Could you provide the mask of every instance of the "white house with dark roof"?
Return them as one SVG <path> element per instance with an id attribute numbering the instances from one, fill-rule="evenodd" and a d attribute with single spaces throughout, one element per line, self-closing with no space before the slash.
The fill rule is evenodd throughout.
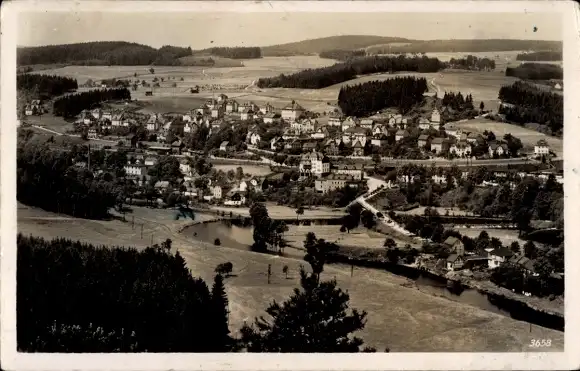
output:
<path id="1" fill-rule="evenodd" d="M 401 129 L 397 131 L 395 135 L 395 139 L 397 142 L 402 140 L 403 139 L 408 137 L 409 136 L 409 132 Z"/>
<path id="2" fill-rule="evenodd" d="M 497 248 L 491 251 L 488 256 L 489 258 L 488 264 L 491 269 L 499 267 L 502 263 L 507 262 L 515 254 L 511 250 L 505 247 L 500 247 L 502 248 Z"/>
<path id="3" fill-rule="evenodd" d="M 550 151 L 550 148 L 546 140 L 542 139 L 535 144 L 534 149 L 534 154 L 539 156 L 544 155 L 549 155 Z"/>
<path id="4" fill-rule="evenodd" d="M 430 118 L 431 124 L 432 122 L 434 126 L 438 126 L 440 124 L 441 120 L 441 116 L 439 110 L 435 108 L 432 112 L 431 115 L 431 120 Z"/>
<path id="5" fill-rule="evenodd" d="M 459 142 L 452 144 L 449 149 L 449 152 L 458 156 L 459 157 L 466 157 L 471 155 L 472 149 L 471 144 L 466 141 L 459 141 Z"/>
<path id="6" fill-rule="evenodd" d="M 432 128 L 432 124 L 428 119 L 424 118 L 420 118 L 418 123 L 418 127 L 422 130 L 428 130 Z M 438 123 L 437 125 L 439 125 Z"/>
<path id="7" fill-rule="evenodd" d="M 367 134 L 368 130 L 359 126 L 355 126 L 347 129 L 343 131 L 342 140 L 345 144 L 354 143 L 358 140 L 363 147 L 366 145 L 367 138 Z"/>
<path id="8" fill-rule="evenodd" d="M 306 111 L 304 108 L 294 101 L 292 101 L 292 103 L 283 108 L 281 112 L 282 119 L 290 122 L 298 120 Z"/>
<path id="9" fill-rule="evenodd" d="M 238 112 L 239 105 L 237 101 L 235 100 L 227 100 L 225 106 L 225 112 L 227 113 Z"/>
<path id="10" fill-rule="evenodd" d="M 311 151 L 313 152 L 306 153 L 301 156 L 301 160 L 299 165 L 299 169 L 301 176 L 314 176 L 319 177 L 330 172 L 330 163 L 329 159 L 325 155 L 321 153 L 316 151 Z"/>
<path id="11" fill-rule="evenodd" d="M 340 127 L 343 120 L 344 120 L 344 116 L 341 113 L 337 112 L 331 112 L 328 117 L 328 124 L 329 126 L 333 126 Z"/>
<path id="12" fill-rule="evenodd" d="M 500 156 L 505 155 L 509 155 L 509 149 L 506 143 L 496 142 L 491 142 L 488 147 L 488 149 L 490 157 L 494 157 L 495 155 Z"/>
<path id="13" fill-rule="evenodd" d="M 360 120 L 355 117 L 349 116 L 341 123 L 341 131 L 343 131 L 343 132 L 353 127 L 359 126 L 358 125 Z"/>

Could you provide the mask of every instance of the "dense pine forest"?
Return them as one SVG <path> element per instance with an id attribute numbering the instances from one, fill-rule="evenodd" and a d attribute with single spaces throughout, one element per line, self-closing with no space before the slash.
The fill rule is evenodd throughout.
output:
<path id="1" fill-rule="evenodd" d="M 17 235 L 17 319 L 18 323 L 17 336 L 18 350 L 26 352 L 222 352 L 228 350 L 230 343 L 223 286 L 212 295 L 206 283 L 201 279 L 192 277 L 179 253 L 170 254 L 171 240 L 165 241 L 162 247 L 151 247 L 139 252 L 131 248 L 106 248 L 64 239 L 47 240 Z"/>
<path id="2" fill-rule="evenodd" d="M 526 53 L 522 53 L 517 55 L 516 60 L 521 61 L 562 61 L 563 58 L 562 51 L 538 51 L 536 52 Z"/>
<path id="3" fill-rule="evenodd" d="M 107 175 L 97 178 L 90 171 L 74 167 L 74 162 L 79 159 L 80 151 L 76 149 L 72 151 L 62 151 L 50 149 L 48 145 L 37 145 L 30 142 L 18 147 L 17 156 L 17 200 L 25 204 L 39 207 L 45 210 L 67 214 L 79 217 L 100 219 L 108 216 L 108 210 L 115 205 L 118 195 L 122 194 L 123 185 L 114 183 L 114 175 Z M 116 166 L 122 170 L 127 161 Z M 112 162 L 117 153 L 107 161 Z"/>
<path id="4" fill-rule="evenodd" d="M 363 50 L 349 50 L 336 49 L 332 50 L 323 51 L 319 54 L 320 58 L 333 59 L 341 61 L 346 61 L 352 58 L 358 57 L 362 57 L 366 56 L 366 52 Z"/>
<path id="5" fill-rule="evenodd" d="M 455 59 L 457 58 L 451 58 L 447 65 L 448 68 L 460 69 L 475 70 L 487 70 L 485 71 L 495 70 L 495 61 L 488 58 L 479 58 L 472 55 L 468 55 L 464 58 Z"/>
<path id="6" fill-rule="evenodd" d="M 506 68 L 506 76 L 518 77 L 518 78 L 526 80 L 538 80 L 563 79 L 563 70 L 560 66 L 551 64 L 529 63 L 524 63 L 519 66 L 514 68 L 510 67 Z"/>
<path id="7" fill-rule="evenodd" d="M 56 116 L 62 116 L 66 118 L 71 118 L 77 115 L 82 111 L 86 109 L 90 109 L 95 105 L 108 100 L 131 100 L 131 95 L 129 90 L 125 88 L 119 88 L 117 89 L 108 89 L 96 90 L 64 96 L 55 100 L 53 104 L 53 114 Z"/>
<path id="8" fill-rule="evenodd" d="M 419 57 L 415 57 L 409 58 L 404 56 L 392 57 L 375 57 L 358 58 L 342 63 L 338 63 L 332 66 L 314 69 L 309 69 L 292 74 L 287 76 L 282 74 L 276 77 L 259 79 L 257 85 L 262 88 L 271 88 L 275 87 L 292 88 L 303 88 L 318 89 L 353 79 L 358 75 L 387 72 L 409 71 L 418 72 L 436 72 L 443 68 L 444 64 L 435 58 Z"/>
<path id="9" fill-rule="evenodd" d="M 212 48 L 206 49 L 194 52 L 194 54 L 210 54 L 216 56 L 233 59 L 256 59 L 262 57 L 261 48 L 259 47 L 216 47 Z"/>
<path id="10" fill-rule="evenodd" d="M 164 46 L 159 49 L 136 43 L 103 41 L 60 45 L 53 45 L 34 47 L 23 47 L 17 49 L 17 65 L 56 64 L 62 63 L 84 65 L 178 65 L 180 57 L 191 55 L 191 49 L 169 46 Z"/>
<path id="11" fill-rule="evenodd" d="M 24 90 L 31 93 L 31 95 L 37 99 L 48 99 L 78 89 L 78 85 L 76 80 L 68 77 L 36 74 L 17 74 L 17 90 Z"/>
<path id="12" fill-rule="evenodd" d="M 500 88 L 499 94 L 499 98 L 502 102 L 510 104 L 500 106 L 499 113 L 504 114 L 507 120 L 521 124 L 532 123 L 536 123 L 541 125 L 548 129 L 550 134 L 557 135 L 563 135 L 563 129 L 564 120 L 563 109 L 563 96 L 558 94 L 551 93 L 543 91 L 529 84 L 518 81 L 511 85 Z"/>
<path id="13" fill-rule="evenodd" d="M 345 115 L 350 116 L 364 116 L 388 107 L 396 107 L 403 113 L 407 112 L 416 104 L 423 100 L 423 94 L 428 90 L 426 78 L 404 77 L 400 77 L 382 81 L 373 81 L 341 88 L 338 98 L 338 104 Z"/>

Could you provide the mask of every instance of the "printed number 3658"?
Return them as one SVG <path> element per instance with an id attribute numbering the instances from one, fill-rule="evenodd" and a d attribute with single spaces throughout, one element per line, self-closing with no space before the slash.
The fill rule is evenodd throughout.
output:
<path id="1" fill-rule="evenodd" d="M 549 339 L 542 339 L 540 340 L 532 339 L 530 345 L 530 347 L 538 348 L 541 347 L 550 347 L 551 345 L 551 340 Z"/>

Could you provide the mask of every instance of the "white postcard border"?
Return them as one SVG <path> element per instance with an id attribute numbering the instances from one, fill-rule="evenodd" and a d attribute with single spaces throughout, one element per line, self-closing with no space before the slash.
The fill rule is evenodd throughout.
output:
<path id="1" fill-rule="evenodd" d="M 0 246 L 1 252 L 0 272 L 1 364 L 6 370 L 61 370 L 76 369 L 99 370 L 186 370 L 190 369 L 217 370 L 316 370 L 320 369 L 361 370 L 402 370 L 525 369 L 536 370 L 580 368 L 580 353 L 576 348 L 580 335 L 580 321 L 574 309 L 580 309 L 580 296 L 575 287 L 580 280 L 578 267 L 580 231 L 575 221 L 580 219 L 580 155 L 578 147 L 580 112 L 580 50 L 578 20 L 578 7 L 572 2 L 514 1 L 491 2 L 483 1 L 410 1 L 356 2 L 320 1 L 256 2 L 208 1 L 193 2 L 135 1 L 101 1 L 54 2 L 28 1 L 6 2 L 2 4 L 1 25 L 1 102 L 4 108 L 1 112 L 0 196 L 1 226 Z M 564 168 L 565 184 L 566 298 L 565 352 L 557 353 L 428 353 L 324 354 L 47 354 L 29 354 L 16 352 L 16 191 L 16 96 L 16 50 L 17 12 L 27 11 L 186 12 L 423 12 L 457 13 L 468 12 L 502 13 L 509 12 L 560 12 L 563 17 L 565 109 Z"/>

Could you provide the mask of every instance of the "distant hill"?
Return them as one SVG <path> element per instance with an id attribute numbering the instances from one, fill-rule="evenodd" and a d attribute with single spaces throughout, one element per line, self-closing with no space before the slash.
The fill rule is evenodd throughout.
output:
<path id="1" fill-rule="evenodd" d="M 367 54 L 407 53 L 449 52 L 477 52 L 510 51 L 532 50 L 553 51 L 562 51 L 562 42 L 556 41 L 534 40 L 496 39 L 481 39 L 475 40 L 458 39 L 456 40 L 439 40 L 413 41 L 406 45 L 378 45 L 367 48 Z"/>
<path id="2" fill-rule="evenodd" d="M 33 47 L 18 47 L 17 52 L 17 62 L 19 66 L 28 65 L 66 64 L 83 65 L 179 65 L 178 58 L 193 54 L 190 48 L 185 48 L 170 46 L 164 46 L 158 49 L 142 44 L 119 41 L 105 41 L 101 42 L 93 42 Z"/>
<path id="3" fill-rule="evenodd" d="M 305 55 L 318 54 L 324 51 L 337 50 L 354 50 L 368 47 L 372 45 L 394 43 L 406 43 L 412 41 L 407 39 L 396 37 L 370 36 L 363 35 L 344 35 L 313 39 L 290 43 L 270 46 L 262 47 L 262 56 L 276 56 Z"/>

